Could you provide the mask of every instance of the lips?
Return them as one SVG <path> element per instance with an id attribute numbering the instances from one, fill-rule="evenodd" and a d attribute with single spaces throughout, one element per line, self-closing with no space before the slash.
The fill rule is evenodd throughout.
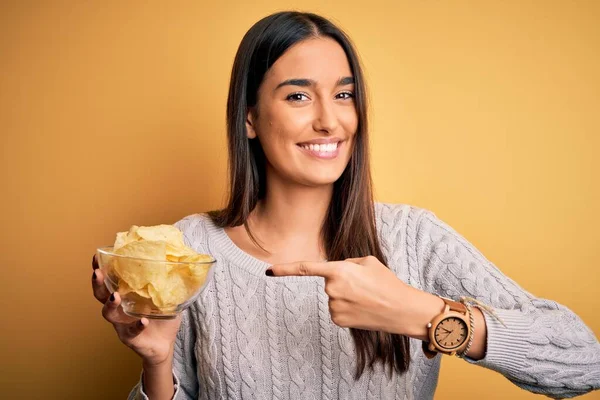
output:
<path id="1" fill-rule="evenodd" d="M 303 152 L 311 156 L 321 159 L 332 159 L 338 156 L 340 147 L 342 146 L 343 142 L 338 140 L 332 141 L 330 140 L 329 142 L 321 143 L 314 143 L 314 141 L 309 142 L 301 143 L 297 145 Z"/>
<path id="2" fill-rule="evenodd" d="M 340 142 L 336 142 L 332 143 L 327 143 L 321 144 L 311 143 L 299 144 L 300 147 L 304 149 L 319 152 L 333 152 L 337 150 L 339 143 Z"/>

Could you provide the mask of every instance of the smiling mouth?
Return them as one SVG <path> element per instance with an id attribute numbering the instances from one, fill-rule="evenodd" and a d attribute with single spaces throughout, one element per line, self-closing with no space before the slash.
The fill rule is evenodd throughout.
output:
<path id="1" fill-rule="evenodd" d="M 310 151 L 323 152 L 333 152 L 337 150 L 340 143 L 341 142 L 334 142 L 336 143 L 320 144 L 297 144 L 302 148 Z"/>
<path id="2" fill-rule="evenodd" d="M 339 142 L 319 144 L 307 143 L 301 143 L 297 145 L 300 148 L 307 154 L 317 158 L 324 159 L 332 159 L 338 156 L 340 147 L 341 147 L 343 142 L 339 141 Z"/>

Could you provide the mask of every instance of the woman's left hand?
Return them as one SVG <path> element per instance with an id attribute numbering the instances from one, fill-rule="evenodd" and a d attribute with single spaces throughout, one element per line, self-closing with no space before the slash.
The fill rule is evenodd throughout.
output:
<path id="1" fill-rule="evenodd" d="M 329 309 L 332 320 L 337 326 L 382 331 L 403 334 L 415 337 L 421 337 L 425 331 L 425 326 L 415 330 L 411 323 L 415 304 L 414 300 L 419 301 L 417 295 L 425 295 L 435 297 L 412 287 L 399 280 L 392 271 L 380 262 L 375 256 L 332 262 L 302 262 L 274 265 L 270 268 L 273 276 L 319 276 L 325 278 L 325 291 L 329 298 Z"/>

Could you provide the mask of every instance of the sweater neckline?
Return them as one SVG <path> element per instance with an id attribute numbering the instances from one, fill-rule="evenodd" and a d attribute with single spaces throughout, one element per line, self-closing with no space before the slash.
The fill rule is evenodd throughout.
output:
<path id="1" fill-rule="evenodd" d="M 271 264 L 257 258 L 244 251 L 236 245 L 222 227 L 216 226 L 208 215 L 204 215 L 207 231 L 209 235 L 218 249 L 218 252 L 225 256 L 226 259 L 234 262 L 235 266 L 248 272 L 254 275 L 267 278 L 265 272 L 271 265 Z M 313 282 L 323 278 L 311 276 L 290 276 L 286 277 L 268 278 L 286 282 Z"/>

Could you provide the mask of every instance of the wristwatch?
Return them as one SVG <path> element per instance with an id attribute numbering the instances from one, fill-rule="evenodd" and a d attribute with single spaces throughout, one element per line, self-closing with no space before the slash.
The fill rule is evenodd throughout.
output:
<path id="1" fill-rule="evenodd" d="M 469 320 L 469 311 L 466 305 L 438 295 L 445 303 L 443 311 L 427 324 L 428 332 L 429 342 L 423 341 L 423 351 L 427 358 L 432 358 L 439 353 L 450 355 L 461 354 L 467 346 L 471 334 L 471 330 Z"/>

